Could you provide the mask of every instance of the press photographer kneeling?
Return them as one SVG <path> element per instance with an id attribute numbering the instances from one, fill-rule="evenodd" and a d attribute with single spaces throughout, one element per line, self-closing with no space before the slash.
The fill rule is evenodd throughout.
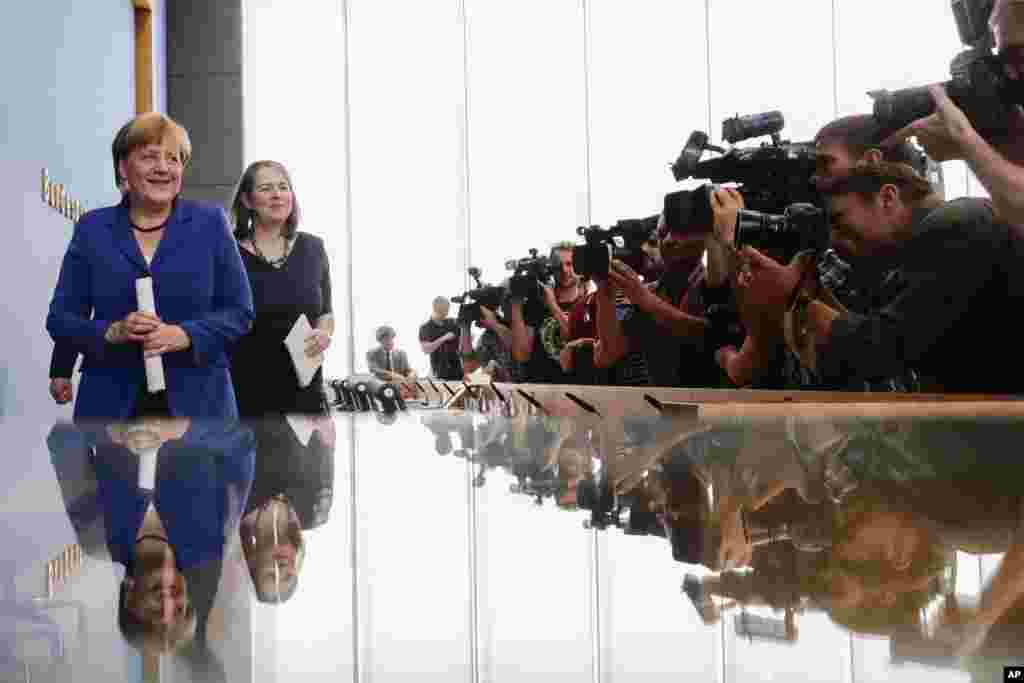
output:
<path id="1" fill-rule="evenodd" d="M 738 296 L 743 302 L 744 321 L 784 334 L 787 345 L 825 382 L 841 384 L 901 375 L 910 366 L 920 373 L 922 391 L 936 392 L 1014 393 L 1024 382 L 1024 361 L 1013 353 L 999 353 L 984 331 L 1004 320 L 1015 307 L 1010 278 L 1021 258 L 1021 248 L 1006 225 L 996 220 L 990 204 L 984 200 L 958 199 L 933 209 L 914 207 L 932 192 L 929 184 L 905 164 L 861 163 L 830 189 L 832 246 L 857 269 L 870 268 L 878 271 L 899 266 L 906 285 L 892 301 L 865 314 L 853 313 L 823 292 L 806 263 L 796 262 L 785 266 L 747 245 L 740 253 L 750 266 L 738 276 Z"/>

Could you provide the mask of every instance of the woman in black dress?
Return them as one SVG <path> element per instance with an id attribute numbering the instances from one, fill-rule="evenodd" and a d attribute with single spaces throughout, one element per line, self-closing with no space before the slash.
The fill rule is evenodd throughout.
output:
<path id="1" fill-rule="evenodd" d="M 241 177 L 231 208 L 232 218 L 242 257 L 251 284 L 256 315 L 252 330 L 236 344 L 231 359 L 231 370 L 240 416 L 256 416 L 272 413 L 323 413 L 326 406 L 321 367 L 308 385 L 302 388 L 283 340 L 303 313 L 314 330 L 306 339 L 306 354 L 311 357 L 322 355 L 329 346 L 334 329 L 328 261 L 323 241 L 316 236 L 298 231 L 299 211 L 289 174 L 282 164 L 272 161 L 259 161 L 250 165 Z"/>

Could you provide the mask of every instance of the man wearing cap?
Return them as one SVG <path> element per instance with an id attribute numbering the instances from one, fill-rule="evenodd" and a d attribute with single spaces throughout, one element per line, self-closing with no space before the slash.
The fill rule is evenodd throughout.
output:
<path id="1" fill-rule="evenodd" d="M 914 122 L 889 137 L 887 142 L 915 136 L 931 157 L 937 161 L 964 160 L 990 195 L 1000 219 L 1016 226 L 1018 235 L 1024 233 L 1024 112 L 1020 109 L 1024 101 L 1024 0 L 996 0 L 989 22 L 994 34 L 997 55 L 1010 82 L 1015 105 L 1009 132 L 1002 140 L 986 141 L 975 129 L 962 111 L 951 101 L 942 85 L 933 85 L 930 89 L 936 104 L 936 112 Z"/>
<path id="2" fill-rule="evenodd" d="M 597 304 L 597 324 L 600 343 L 595 347 L 594 362 L 597 367 L 611 367 L 631 350 L 640 350 L 645 356 L 651 384 L 657 386 L 711 387 L 720 385 L 721 374 L 705 341 L 708 323 L 703 316 L 705 308 L 705 269 L 702 263 L 707 239 L 711 232 L 712 214 L 699 192 L 681 191 L 667 195 L 658 226 L 659 247 L 664 269 L 662 278 L 648 286 L 627 264 L 614 260 L 607 279 L 598 279 Z M 620 321 L 615 305 L 614 288 L 618 288 L 632 305 Z"/>
<path id="3" fill-rule="evenodd" d="M 396 381 L 401 382 L 414 377 L 414 375 L 405 352 L 394 348 L 396 333 L 392 327 L 385 325 L 378 328 L 376 332 L 376 338 L 380 346 L 367 353 L 367 361 L 370 372 L 380 379 L 386 381 Z"/>

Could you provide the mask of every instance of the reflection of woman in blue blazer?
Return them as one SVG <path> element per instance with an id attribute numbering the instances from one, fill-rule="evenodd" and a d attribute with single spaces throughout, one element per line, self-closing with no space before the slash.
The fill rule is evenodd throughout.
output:
<path id="1" fill-rule="evenodd" d="M 64 344 L 85 355 L 75 410 L 76 418 L 94 417 L 125 418 L 135 415 L 164 414 L 202 418 L 235 417 L 237 413 L 225 348 L 249 330 L 254 315 L 250 288 L 241 259 L 222 210 L 178 198 L 184 168 L 191 151 L 186 130 L 160 113 L 147 113 L 131 121 L 116 137 L 112 149 L 118 186 L 125 192 L 121 204 L 89 212 L 79 221 L 66 254 L 47 320 L 47 329 L 57 344 Z M 167 389 L 159 394 L 148 393 L 142 357 L 162 357 Z M 134 281 L 152 276 L 157 315 L 139 312 Z"/>

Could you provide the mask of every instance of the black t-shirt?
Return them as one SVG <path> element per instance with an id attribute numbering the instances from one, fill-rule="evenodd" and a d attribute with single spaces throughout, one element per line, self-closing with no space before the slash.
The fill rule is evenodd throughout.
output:
<path id="1" fill-rule="evenodd" d="M 897 377 L 908 367 L 918 370 L 925 391 L 996 393 L 1024 393 L 1024 362 L 1012 348 L 1012 334 L 1007 335 L 1022 297 L 1019 269 L 1024 260 L 1024 245 L 1007 226 L 996 219 L 989 203 L 979 199 L 958 199 L 933 210 L 916 210 L 914 233 L 895 257 L 907 286 L 885 307 L 863 314 L 852 313 L 833 321 L 828 345 L 818 354 L 818 368 L 824 382 L 849 382 L 852 378 Z"/>
<path id="2" fill-rule="evenodd" d="M 714 350 L 706 346 L 704 337 L 689 339 L 673 335 L 669 330 L 663 327 L 649 314 L 634 307 L 623 318 L 623 329 L 626 336 L 630 338 L 632 347 L 639 349 L 646 359 L 650 382 L 653 386 L 678 387 L 717 387 L 722 385 L 722 374 L 714 359 Z M 704 298 L 704 267 L 698 266 L 690 274 L 668 273 L 659 281 L 652 284 L 652 289 L 659 297 L 685 312 L 696 317 L 703 316 L 706 305 Z"/>
<path id="3" fill-rule="evenodd" d="M 450 381 L 463 380 L 463 375 L 460 356 L 458 350 L 458 343 L 459 329 L 455 320 L 450 317 L 442 321 L 429 320 L 420 327 L 418 339 L 422 342 L 433 342 L 451 331 L 456 337 L 444 343 L 430 354 L 431 372 L 435 378 Z"/>
<path id="4" fill-rule="evenodd" d="M 570 378 L 563 372 L 557 355 L 552 353 L 555 349 L 545 345 L 544 341 L 545 329 L 551 330 L 550 335 L 557 328 L 558 324 L 554 317 L 545 309 L 546 314 L 540 326 L 536 328 L 527 328 L 533 331 L 533 344 L 530 357 L 523 365 L 523 376 L 522 381 L 530 383 L 565 384 L 570 382 Z M 559 302 L 559 306 L 565 313 L 570 313 L 582 298 L 578 297 L 571 301 Z"/>

